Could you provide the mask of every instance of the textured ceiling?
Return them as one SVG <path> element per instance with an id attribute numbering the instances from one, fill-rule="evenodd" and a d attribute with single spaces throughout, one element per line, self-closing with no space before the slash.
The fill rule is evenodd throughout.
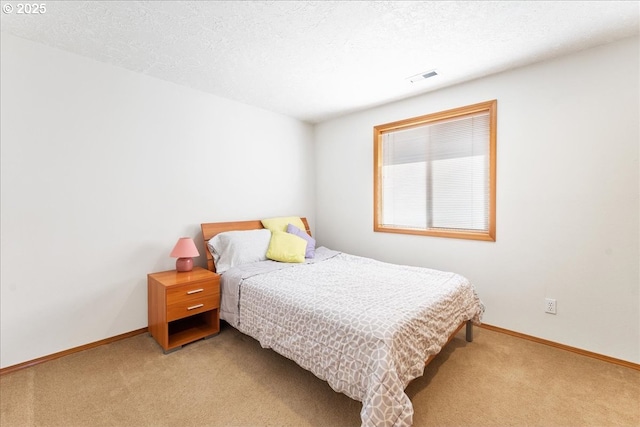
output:
<path id="1" fill-rule="evenodd" d="M 1 31 L 151 76 L 315 123 L 349 112 L 403 98 L 631 36 L 639 32 L 640 2 L 634 1 L 470 1 L 75 1 L 44 1 L 46 12 L 38 16 L 15 13 L 18 2 L 4 2 L 14 5 L 13 13 L 1 13 Z M 412 84 L 405 78 L 436 68 L 439 76 Z"/>

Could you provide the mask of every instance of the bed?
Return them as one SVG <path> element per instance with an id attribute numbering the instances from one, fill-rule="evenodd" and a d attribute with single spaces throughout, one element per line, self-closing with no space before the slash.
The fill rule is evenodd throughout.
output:
<path id="1" fill-rule="evenodd" d="M 472 324 L 480 324 L 484 308 L 472 284 L 464 277 L 454 273 L 388 263 L 344 253 L 320 246 L 316 247 L 306 218 L 281 217 L 274 227 L 262 220 L 212 223 L 201 223 L 209 270 L 221 273 L 221 318 L 240 331 L 258 340 L 264 348 L 270 348 L 295 362 L 329 384 L 336 391 L 362 402 L 361 418 L 363 427 L 384 426 L 412 426 L 413 404 L 404 391 L 410 381 L 422 375 L 425 367 L 466 324 L 466 340 L 472 342 Z M 281 238 L 296 244 L 295 261 L 275 255 L 275 241 Z M 282 224 L 292 220 L 299 220 L 282 231 Z M 304 257 L 300 260 L 301 240 L 304 240 Z M 258 256 L 266 246 L 268 257 Z"/>

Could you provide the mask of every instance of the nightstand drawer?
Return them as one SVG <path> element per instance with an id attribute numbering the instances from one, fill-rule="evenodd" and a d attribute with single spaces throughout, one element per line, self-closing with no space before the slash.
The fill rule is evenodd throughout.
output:
<path id="1" fill-rule="evenodd" d="M 186 301 L 190 301 L 212 296 L 219 293 L 219 288 L 216 286 L 214 281 L 202 281 L 204 282 L 194 283 L 176 286 L 173 286 L 167 290 L 167 298 L 166 303 L 169 305 L 180 303 Z"/>
<path id="2" fill-rule="evenodd" d="M 215 294 L 196 298 L 192 298 L 168 305 L 167 308 L 167 321 L 171 321 L 196 314 L 210 310 L 219 308 L 220 299 L 219 294 Z"/>

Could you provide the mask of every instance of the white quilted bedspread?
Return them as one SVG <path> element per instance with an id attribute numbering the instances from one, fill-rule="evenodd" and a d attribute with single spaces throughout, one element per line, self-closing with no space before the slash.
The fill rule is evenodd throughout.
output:
<path id="1" fill-rule="evenodd" d="M 438 353 L 449 337 L 461 323 L 469 319 L 479 324 L 484 308 L 469 280 L 457 274 L 422 268 L 385 263 L 366 258 L 335 252 L 321 262 L 294 265 L 261 273 L 256 270 L 245 272 L 238 283 L 239 303 L 238 329 L 258 340 L 263 347 L 271 348 L 323 379 L 335 390 L 363 403 L 361 414 L 362 426 L 412 426 L 413 407 L 404 390 L 411 380 L 423 374 L 425 361 L 429 355 Z"/>

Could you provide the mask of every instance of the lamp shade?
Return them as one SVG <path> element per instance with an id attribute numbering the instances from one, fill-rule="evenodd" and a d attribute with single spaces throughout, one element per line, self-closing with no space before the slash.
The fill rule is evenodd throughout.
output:
<path id="1" fill-rule="evenodd" d="M 186 237 L 181 237 L 177 242 L 172 251 L 170 255 L 171 257 L 180 258 L 185 258 L 196 257 L 200 255 L 196 247 L 194 242 L 192 238 Z"/>
<path id="2" fill-rule="evenodd" d="M 176 257 L 176 270 L 179 272 L 190 272 L 193 268 L 193 261 L 192 257 L 199 256 L 199 253 L 192 239 L 187 237 L 181 237 L 174 247 L 170 255 L 172 257 Z"/>

